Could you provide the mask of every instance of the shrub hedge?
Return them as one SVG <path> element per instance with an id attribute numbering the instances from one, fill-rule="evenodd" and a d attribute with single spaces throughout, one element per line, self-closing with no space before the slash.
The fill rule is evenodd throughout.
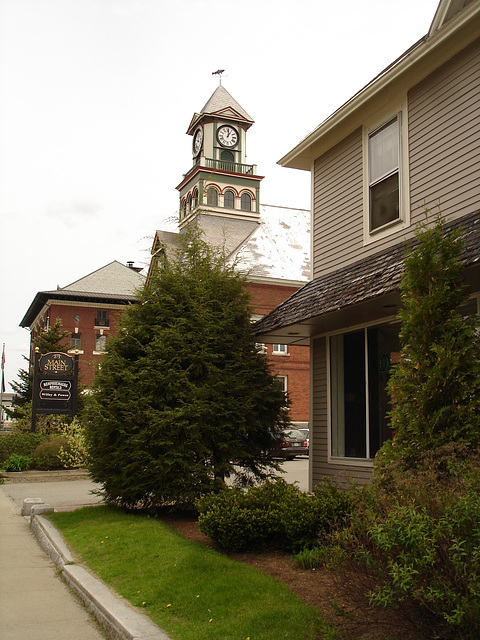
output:
<path id="1" fill-rule="evenodd" d="M 403 468 L 400 462 L 387 465 L 377 460 L 377 473 L 372 485 L 358 492 L 349 525 L 334 536 L 330 548 L 330 557 L 342 557 L 346 563 L 353 563 L 357 572 L 362 566 L 366 574 L 374 576 L 370 597 L 371 603 L 384 607 L 413 603 L 417 611 L 421 612 L 436 637 L 467 640 L 477 636 L 480 617 L 480 448 L 472 448 L 467 445 L 452 443 L 436 450 L 417 454 L 417 469 Z"/>
<path id="2" fill-rule="evenodd" d="M 52 470 L 66 468 L 61 458 L 62 451 L 67 451 L 69 448 L 69 442 L 65 436 L 53 436 L 39 444 L 33 452 L 32 457 L 33 466 L 37 469 L 42 470 Z"/>
<path id="3" fill-rule="evenodd" d="M 287 484 L 282 478 L 244 491 L 237 488 L 227 488 L 216 494 L 212 493 L 198 500 L 196 504 L 199 514 L 199 529 L 221 547 L 227 550 L 238 551 L 249 550 L 260 547 L 281 548 L 291 551 L 295 551 L 317 545 L 319 535 L 330 528 L 335 521 L 345 516 L 350 507 L 350 500 L 346 494 L 341 492 L 328 483 L 317 488 L 312 494 L 303 493 L 297 486 Z"/>
<path id="4" fill-rule="evenodd" d="M 35 449 L 40 443 L 46 439 L 46 436 L 42 434 L 29 432 L 27 433 L 18 433 L 8 434 L 0 436 L 0 466 L 13 454 L 31 457 Z"/>

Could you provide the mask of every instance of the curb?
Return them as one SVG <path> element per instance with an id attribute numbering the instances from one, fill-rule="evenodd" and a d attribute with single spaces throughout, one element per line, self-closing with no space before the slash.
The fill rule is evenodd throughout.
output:
<path id="1" fill-rule="evenodd" d="M 51 557 L 57 569 L 61 570 L 63 579 L 69 587 L 83 602 L 88 610 L 105 630 L 112 640 L 171 640 L 171 638 L 156 625 L 144 614 L 136 610 L 128 603 L 108 588 L 107 585 L 80 566 L 76 565 L 72 554 L 55 526 L 47 519 L 34 513 L 30 519 L 30 526 L 43 550 Z"/>
<path id="2" fill-rule="evenodd" d="M 73 480 L 90 480 L 90 476 L 88 470 L 84 469 L 72 469 L 68 470 L 36 471 L 37 470 L 18 472 L 1 472 L 0 477 L 3 478 L 6 483 L 20 483 L 41 482 L 45 482 Z"/>

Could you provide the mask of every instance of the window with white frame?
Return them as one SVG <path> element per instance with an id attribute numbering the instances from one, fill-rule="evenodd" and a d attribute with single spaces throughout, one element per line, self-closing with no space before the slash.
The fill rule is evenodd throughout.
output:
<path id="1" fill-rule="evenodd" d="M 288 355 L 288 349 L 286 344 L 273 344 L 272 349 L 272 353 L 276 355 Z"/>
<path id="2" fill-rule="evenodd" d="M 368 134 L 368 195 L 369 217 L 369 231 L 374 232 L 400 220 L 401 216 L 400 201 L 401 196 L 400 185 L 401 174 L 400 161 L 400 113 L 392 119 Z"/>
<path id="3" fill-rule="evenodd" d="M 330 370 L 330 422 L 331 456 L 343 458 L 372 459 L 385 441 L 391 437 L 387 414 L 390 408 L 386 387 L 391 366 L 397 361 L 400 349 L 398 336 L 399 324 L 383 324 L 333 336 L 329 340 Z"/>
<path id="4" fill-rule="evenodd" d="M 102 352 L 105 350 L 107 337 L 105 334 L 96 334 L 95 351 L 98 352 Z"/>

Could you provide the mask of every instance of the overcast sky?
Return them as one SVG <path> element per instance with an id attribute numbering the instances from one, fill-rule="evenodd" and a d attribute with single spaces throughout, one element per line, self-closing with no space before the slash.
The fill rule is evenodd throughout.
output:
<path id="1" fill-rule="evenodd" d="M 310 174 L 279 167 L 276 162 L 350 97 L 428 31 L 439 0 L 287 0 L 0 0 L 0 348 L 6 344 L 5 375 L 8 384 L 26 364 L 21 355 L 28 355 L 29 331 L 18 326 L 37 292 L 63 287 L 114 260 L 146 264 L 155 229 L 173 229 L 179 203 L 176 187 L 191 164 L 191 136 L 184 135 L 194 112 L 199 112 L 219 83 L 213 71 L 225 69 L 222 84 L 256 122 L 248 132 L 247 163 L 258 165 L 258 173 L 265 176 L 261 186 L 261 203 L 310 208 Z"/>

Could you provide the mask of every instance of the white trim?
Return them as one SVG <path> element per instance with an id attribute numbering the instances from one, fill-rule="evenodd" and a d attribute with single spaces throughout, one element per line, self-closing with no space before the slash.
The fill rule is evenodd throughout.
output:
<path id="1" fill-rule="evenodd" d="M 406 94 L 401 102 L 385 111 L 381 116 L 376 116 L 374 120 L 367 121 L 362 128 L 363 191 L 363 246 L 369 245 L 401 231 L 409 227 L 411 223 L 410 206 L 409 165 L 408 142 L 408 99 Z M 399 129 L 399 219 L 391 222 L 377 230 L 370 231 L 370 188 L 368 155 L 369 141 L 371 134 L 397 116 Z"/>
<path id="2" fill-rule="evenodd" d="M 347 328 L 343 328 L 336 331 L 320 335 L 316 338 L 324 338 L 326 342 L 326 362 L 327 400 L 326 404 L 327 410 L 327 463 L 345 466 L 351 465 L 356 466 L 372 467 L 374 459 L 370 457 L 369 410 L 369 386 L 368 363 L 368 329 L 371 327 L 387 325 L 400 324 L 398 318 L 396 316 L 380 321 L 376 320 L 368 323 Z M 365 391 L 366 431 L 365 435 L 366 439 L 366 445 L 365 450 L 367 458 L 353 458 L 337 456 L 332 456 L 332 391 L 330 338 L 333 337 L 362 330 L 364 334 L 364 354 L 365 376 Z"/>

